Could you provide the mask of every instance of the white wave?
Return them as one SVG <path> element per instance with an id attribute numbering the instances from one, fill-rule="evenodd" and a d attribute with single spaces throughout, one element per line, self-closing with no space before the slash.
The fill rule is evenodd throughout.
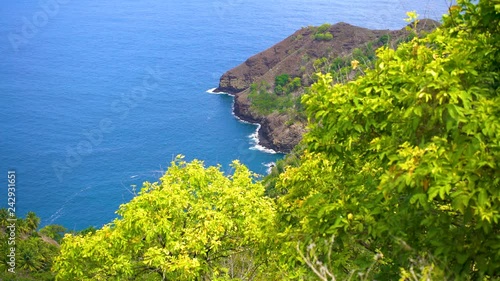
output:
<path id="1" fill-rule="evenodd" d="M 253 144 L 258 144 L 259 142 L 258 134 L 261 127 L 261 125 L 259 124 L 255 124 L 257 127 L 255 131 L 251 134 L 248 136 Z"/>
<path id="2" fill-rule="evenodd" d="M 259 123 L 255 123 L 244 120 L 238 116 L 233 112 L 235 112 L 234 107 L 235 103 L 233 100 L 231 112 L 234 118 L 238 120 L 240 122 L 245 124 L 249 124 L 257 126 L 257 129 L 255 133 L 259 134 L 258 133 L 258 129 L 259 130 L 261 125 Z"/>
<path id="3" fill-rule="evenodd" d="M 263 163 L 263 164 L 266 168 L 267 166 L 266 173 L 269 174 L 272 172 L 272 168 L 276 166 L 276 163 L 274 162 L 271 162 L 267 163 Z"/>
<path id="4" fill-rule="evenodd" d="M 131 178 L 132 179 L 133 179 L 139 176 L 140 175 L 134 175 L 129 177 Z"/>
<path id="5" fill-rule="evenodd" d="M 225 95 L 229 95 L 228 93 L 222 92 L 216 92 L 214 91 L 218 88 L 210 88 L 212 89 L 208 89 L 206 92 L 210 94 L 214 94 Z"/>
<path id="6" fill-rule="evenodd" d="M 265 153 L 272 154 L 277 154 L 277 152 L 275 150 L 267 148 L 259 144 L 257 144 L 255 145 L 251 147 L 250 146 L 250 150 L 257 150 Z"/>
<path id="7" fill-rule="evenodd" d="M 240 122 L 245 124 L 249 124 L 257 126 L 260 126 L 260 124 L 256 123 L 254 123 L 244 120 L 237 116 L 234 112 L 234 110 L 232 110 L 232 114 L 236 120 L 237 119 Z"/>
<path id="8" fill-rule="evenodd" d="M 278 152 L 272 149 L 264 147 L 265 146 L 260 145 L 259 137 L 259 131 L 262 125 L 251 123 L 257 126 L 256 131 L 250 135 L 249 136 L 251 144 L 254 146 L 250 147 L 250 150 L 257 150 L 265 153 L 274 154 L 278 153 Z"/>
<path id="9" fill-rule="evenodd" d="M 252 147 L 250 147 L 250 150 L 257 150 L 266 153 L 273 154 L 275 154 L 280 153 L 272 149 L 264 147 L 265 146 L 260 145 L 258 134 L 261 127 L 260 123 L 255 123 L 244 120 L 237 116 L 234 112 L 235 101 L 233 100 L 232 104 L 232 108 L 231 110 L 232 114 L 238 121 L 242 123 L 249 124 L 257 126 L 257 127 L 254 133 L 252 133 L 249 137 L 251 140 Z M 207 90 L 207 93 L 216 94 L 226 94 L 234 97 L 234 96 L 228 93 L 220 92 L 215 92 L 213 91 L 217 88 L 214 88 Z"/>

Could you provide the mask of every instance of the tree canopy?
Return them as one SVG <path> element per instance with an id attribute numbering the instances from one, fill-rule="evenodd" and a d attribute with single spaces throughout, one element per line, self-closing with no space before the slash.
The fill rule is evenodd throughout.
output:
<path id="1" fill-rule="evenodd" d="M 9 281 L 31 281 L 54 280 L 54 275 L 51 271 L 51 267 L 54 259 L 59 253 L 58 244 L 51 236 L 55 235 L 53 229 L 62 232 L 66 231 L 64 227 L 57 225 L 49 225 L 37 231 L 41 219 L 33 212 L 28 212 L 25 218 L 17 217 L 12 217 L 10 212 L 3 207 L 0 211 L 0 251 L 2 255 L 0 259 L 0 280 Z M 15 261 L 11 259 L 13 254 Z"/>
<path id="2" fill-rule="evenodd" d="M 61 248 L 61 253 L 54 266 L 58 280 L 195 280 L 209 276 L 211 280 L 222 280 L 230 278 L 250 279 L 260 275 L 265 265 L 265 254 L 259 260 L 256 253 L 263 250 L 268 232 L 272 232 L 274 220 L 274 208 L 271 200 L 262 196 L 264 189 L 262 185 L 254 182 L 252 174 L 242 165 L 237 162 L 233 163 L 234 173 L 228 178 L 216 167 L 204 168 L 202 162 L 198 161 L 187 163 L 178 158 L 157 183 L 145 183 L 140 192 L 132 201 L 121 206 L 117 212 L 120 217 L 112 223 L 93 233 L 82 236 L 67 235 Z"/>
<path id="3" fill-rule="evenodd" d="M 476 4 L 461 0 L 444 19 L 444 25 L 424 38 L 415 38 L 393 50 L 389 48 L 379 48 L 374 69 L 366 71 L 366 75 L 350 83 L 333 85 L 331 75 L 321 75 L 309 94 L 304 97 L 309 123 L 309 131 L 303 140 L 307 146 L 299 167 L 289 168 L 281 176 L 277 186 L 287 194 L 279 200 L 281 221 L 291 222 L 286 229 L 291 244 L 302 241 L 302 254 L 315 249 L 315 256 L 328 265 L 328 271 L 345 277 L 354 272 L 369 272 L 369 278 L 393 279 L 401 275 L 404 281 L 410 271 L 440 279 L 472 279 L 500 276 L 500 166 L 500 160 L 499 31 L 500 5 L 494 1 L 480 1 Z"/>

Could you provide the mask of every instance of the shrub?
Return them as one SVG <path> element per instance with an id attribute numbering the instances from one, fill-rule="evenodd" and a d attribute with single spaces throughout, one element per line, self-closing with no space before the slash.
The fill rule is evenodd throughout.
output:
<path id="1" fill-rule="evenodd" d="M 325 33 L 331 26 L 331 24 L 325 23 L 323 24 L 317 28 L 317 33 Z"/>
<path id="2" fill-rule="evenodd" d="M 314 39 L 320 41 L 329 41 L 333 40 L 333 35 L 329 32 L 325 32 L 327 33 L 317 33 L 314 35 Z"/>

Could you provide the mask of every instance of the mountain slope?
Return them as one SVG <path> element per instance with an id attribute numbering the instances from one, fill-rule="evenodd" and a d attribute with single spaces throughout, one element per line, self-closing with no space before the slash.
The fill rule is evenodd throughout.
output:
<path id="1" fill-rule="evenodd" d="M 394 47 L 400 42 L 405 40 L 411 34 L 405 29 L 392 31 L 388 30 L 372 30 L 355 26 L 345 23 L 339 23 L 332 25 L 325 24 L 319 27 L 304 27 L 282 41 L 268 49 L 249 58 L 245 62 L 223 74 L 216 92 L 224 92 L 235 96 L 234 113 L 240 118 L 246 121 L 262 124 L 259 136 L 261 145 L 283 152 L 289 152 L 300 140 L 305 130 L 305 119 L 301 119 L 296 110 L 276 110 L 264 113 L 255 110 L 250 96 L 252 85 L 260 85 L 272 94 L 275 89 L 277 77 L 286 73 L 291 79 L 300 77 L 300 87 L 290 91 L 291 107 L 296 107 L 306 88 L 314 82 L 314 73 L 338 71 L 338 58 L 352 58 L 355 51 L 370 52 L 374 58 L 374 50 L 383 45 Z M 418 23 L 421 30 L 429 31 L 435 28 L 439 23 L 431 20 L 423 20 Z M 345 80 L 351 79 L 363 72 L 346 69 Z M 283 92 L 278 94 L 278 96 L 284 96 Z"/>

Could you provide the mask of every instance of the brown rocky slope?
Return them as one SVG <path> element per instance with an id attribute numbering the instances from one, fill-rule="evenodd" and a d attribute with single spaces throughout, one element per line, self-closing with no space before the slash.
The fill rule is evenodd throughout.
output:
<path id="1" fill-rule="evenodd" d="M 370 41 L 376 47 L 381 47 L 384 43 L 394 47 L 397 41 L 407 37 L 409 33 L 405 28 L 401 30 L 372 30 L 355 26 L 345 23 L 338 23 L 327 27 L 327 31 L 333 35 L 333 39 L 325 40 L 319 40 L 315 35 L 318 31 L 318 27 L 306 27 L 299 30 L 289 37 L 268 49 L 251 57 L 241 64 L 222 75 L 216 92 L 224 92 L 234 96 L 234 114 L 245 121 L 261 124 L 259 135 L 260 144 L 268 148 L 287 153 L 299 142 L 305 130 L 305 122 L 296 121 L 290 123 L 291 117 L 284 113 L 275 112 L 265 115 L 260 114 L 251 108 L 251 100 L 249 99 L 250 87 L 253 83 L 266 82 L 273 87 L 275 81 L 275 77 L 282 74 L 287 74 L 291 77 L 300 77 L 304 87 L 309 86 L 313 81 L 313 74 L 320 70 L 314 62 L 320 58 L 326 58 L 330 61 L 337 57 L 348 57 L 354 49 L 365 47 Z M 421 20 L 418 25 L 420 30 L 430 31 L 439 24 L 431 20 Z M 300 95 L 305 91 L 303 87 L 293 94 Z M 380 39 L 384 36 L 392 39 L 388 43 Z"/>

